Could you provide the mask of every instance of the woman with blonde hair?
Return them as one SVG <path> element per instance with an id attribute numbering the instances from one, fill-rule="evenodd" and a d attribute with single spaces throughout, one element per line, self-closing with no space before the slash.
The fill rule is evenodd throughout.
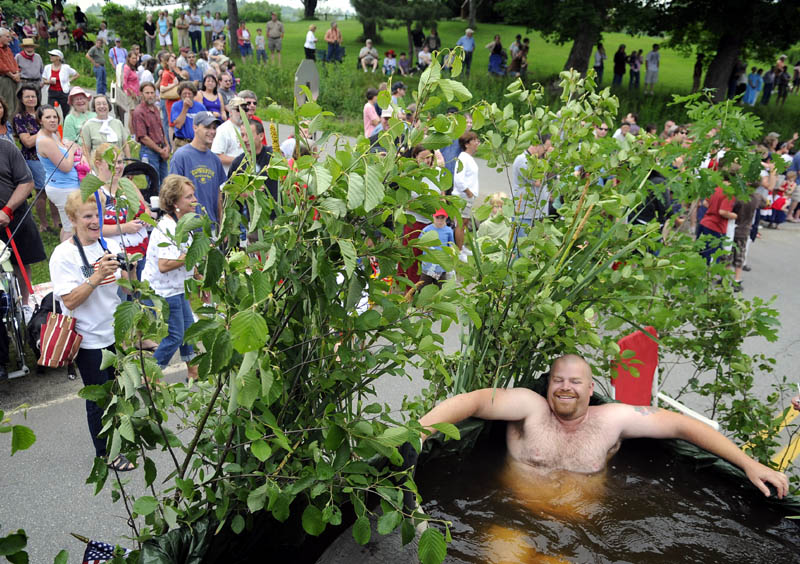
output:
<path id="1" fill-rule="evenodd" d="M 311 24 L 307 33 L 304 45 L 305 54 L 305 58 L 314 61 L 316 53 L 316 45 L 317 39 L 315 33 L 317 28 L 315 24 Z"/>
<path id="2" fill-rule="evenodd" d="M 194 356 L 193 346 L 184 343 L 185 332 L 192 325 L 194 320 L 190 305 L 185 293 L 184 282 L 193 276 L 193 271 L 187 270 L 185 263 L 186 253 L 192 241 L 191 232 L 187 236 L 187 240 L 182 243 L 175 241 L 176 226 L 184 215 L 194 212 L 197 206 L 194 184 L 188 178 L 174 174 L 167 176 L 162 184 L 159 196 L 160 207 L 165 213 L 152 234 L 147 253 L 142 279 L 148 281 L 151 287 L 156 294 L 165 299 L 169 307 L 168 333 L 158 346 L 154 353 L 154 358 L 160 367 L 165 368 L 176 351 L 180 349 L 181 359 L 187 363 L 187 381 L 197 379 L 197 367 L 189 364 Z"/>
<path id="3" fill-rule="evenodd" d="M 61 303 L 62 311 L 76 320 L 75 331 L 82 336 L 82 342 L 75 361 L 84 385 L 102 385 L 115 377 L 113 366 L 102 369 L 103 349 L 115 354 L 114 313 L 121 300 L 117 291 L 119 278 L 129 278 L 129 273 L 124 271 L 116 257 L 122 251 L 115 241 L 108 240 L 105 248 L 100 244 L 101 223 L 95 198 L 84 203 L 80 191 L 76 190 L 69 194 L 64 205 L 65 212 L 74 228 L 74 235 L 64 241 L 53 250 L 49 265 L 54 297 Z M 106 439 L 98 437 L 102 427 L 101 419 L 103 411 L 94 401 L 86 400 L 86 409 L 88 425 L 97 458 L 106 456 Z M 121 454 L 108 464 L 116 471 L 134 470 L 134 465 Z"/>

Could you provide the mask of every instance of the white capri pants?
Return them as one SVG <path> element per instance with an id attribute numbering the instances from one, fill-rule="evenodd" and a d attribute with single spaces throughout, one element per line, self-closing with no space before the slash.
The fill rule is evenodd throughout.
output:
<path id="1" fill-rule="evenodd" d="M 48 185 L 45 188 L 45 192 L 48 198 L 56 207 L 58 211 L 63 230 L 70 232 L 73 230 L 72 225 L 65 211 L 65 204 L 70 193 L 79 190 L 79 187 L 71 188 L 59 188 Z"/>

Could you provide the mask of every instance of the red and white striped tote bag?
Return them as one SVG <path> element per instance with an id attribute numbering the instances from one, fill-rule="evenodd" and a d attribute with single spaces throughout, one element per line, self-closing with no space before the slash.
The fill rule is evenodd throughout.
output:
<path id="1" fill-rule="evenodd" d="M 66 366 L 73 361 L 77 354 L 83 337 L 75 331 L 76 318 L 52 312 L 48 314 L 46 323 L 42 327 L 40 341 L 41 356 L 38 361 L 38 365 L 53 368 Z"/>

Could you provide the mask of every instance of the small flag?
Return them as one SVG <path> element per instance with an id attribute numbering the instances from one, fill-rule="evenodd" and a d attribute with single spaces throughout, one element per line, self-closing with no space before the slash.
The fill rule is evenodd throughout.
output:
<path id="1" fill-rule="evenodd" d="M 87 544 L 83 559 L 82 564 L 101 564 L 111 560 L 114 556 L 114 546 L 110 544 L 98 541 L 90 540 Z M 127 555 L 130 551 L 126 549 L 125 554 Z"/>

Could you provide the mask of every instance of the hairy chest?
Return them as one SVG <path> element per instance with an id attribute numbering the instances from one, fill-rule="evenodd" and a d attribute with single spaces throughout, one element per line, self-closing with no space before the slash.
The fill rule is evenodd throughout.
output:
<path id="1" fill-rule="evenodd" d="M 617 433 L 613 432 L 602 419 L 596 418 L 588 420 L 579 428 L 575 430 L 565 431 L 559 422 L 552 417 L 539 420 L 509 423 L 507 433 L 507 440 L 509 452 L 515 459 L 535 467 L 546 469 L 560 469 L 583 473 L 595 473 L 604 469 L 607 461 L 618 450 L 620 442 Z"/>

